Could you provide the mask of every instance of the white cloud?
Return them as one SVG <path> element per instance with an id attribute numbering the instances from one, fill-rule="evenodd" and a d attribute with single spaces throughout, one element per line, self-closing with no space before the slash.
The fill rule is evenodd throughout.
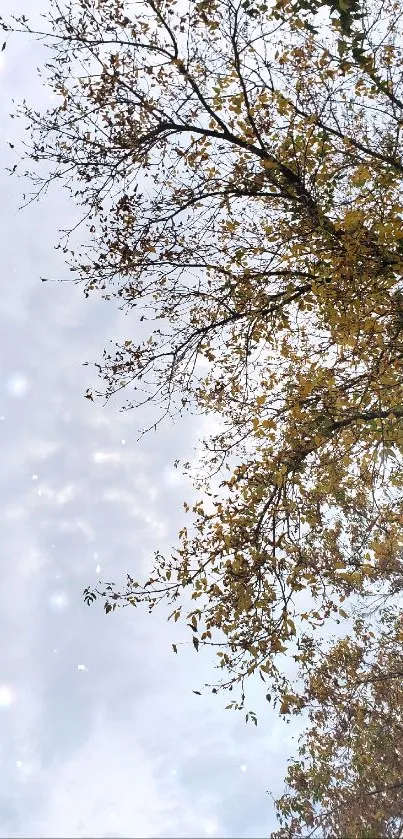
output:
<path id="1" fill-rule="evenodd" d="M 163 474 L 163 481 L 165 485 L 169 487 L 174 486 L 178 486 L 185 483 L 184 477 L 180 470 L 175 468 L 169 467 L 165 467 Z"/>
<path id="2" fill-rule="evenodd" d="M 77 494 L 77 488 L 73 483 L 69 483 L 57 490 L 52 488 L 46 484 L 41 484 L 39 489 L 35 491 L 42 496 L 41 497 L 58 505 L 64 505 L 74 500 Z"/>
<path id="3" fill-rule="evenodd" d="M 94 463 L 99 464 L 120 464 L 122 461 L 122 453 L 118 451 L 112 451 L 106 452 L 98 451 L 93 453 L 92 459 Z"/>
<path id="4" fill-rule="evenodd" d="M 37 460 L 44 460 L 53 455 L 61 448 L 61 443 L 51 442 L 49 440 L 32 438 L 27 441 L 27 457 Z"/>
<path id="5" fill-rule="evenodd" d="M 194 808 L 186 803 L 176 779 L 165 780 L 160 777 L 158 761 L 152 761 L 136 743 L 127 728 L 107 721 L 100 712 L 91 734 L 75 755 L 54 771 L 44 781 L 47 791 L 46 813 L 29 829 L 45 839 L 56 836 L 61 839 L 111 835 L 133 839 L 169 835 L 172 830 L 177 836 L 200 835 L 200 827 L 207 836 L 215 835 L 220 827 L 213 813 L 205 811 L 204 806 L 196 804 Z"/>

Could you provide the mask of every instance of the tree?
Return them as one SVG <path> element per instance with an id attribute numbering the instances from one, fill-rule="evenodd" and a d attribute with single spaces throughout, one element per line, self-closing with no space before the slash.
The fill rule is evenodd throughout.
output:
<path id="1" fill-rule="evenodd" d="M 360 619 L 356 628 L 356 640 L 341 639 L 329 652 L 309 680 L 309 727 L 302 737 L 298 758 L 290 762 L 287 778 L 289 789 L 276 803 L 283 827 L 272 835 L 272 839 L 325 836 L 331 839 L 366 837 L 401 837 L 403 833 L 403 667 L 403 631 L 402 614 L 396 620 L 396 607 L 382 614 L 381 629 L 374 633 L 374 627 Z"/>
<path id="2" fill-rule="evenodd" d="M 44 114 L 22 107 L 33 134 L 27 155 L 37 195 L 52 183 L 65 185 L 82 204 L 92 243 L 76 256 L 65 241 L 64 250 L 87 295 L 97 292 L 134 312 L 149 332 L 140 345 L 131 337 L 105 354 L 99 368 L 108 398 L 131 386 L 127 409 L 155 400 L 167 415 L 189 409 L 218 415 L 221 429 L 204 441 L 205 461 L 195 480 L 201 499 L 191 508 L 192 524 L 182 529 L 178 549 L 170 558 L 157 554 L 151 579 L 141 584 L 129 575 L 123 593 L 108 584 L 101 592 L 85 590 L 87 603 L 103 594 L 106 612 L 125 604 L 172 602 L 175 621 L 184 614 L 196 651 L 201 644 L 217 645 L 223 687 L 241 686 L 241 698 L 230 705 L 243 707 L 245 678 L 258 671 L 285 713 L 292 703 L 292 691 L 280 665 L 285 652 L 304 668 L 314 661 L 321 641 L 317 629 L 344 612 L 343 600 L 383 585 L 385 592 L 400 590 L 402 577 L 403 303 L 401 275 L 403 262 L 401 129 L 403 124 L 400 5 L 394 0 L 338 3 L 339 13 L 318 26 L 309 21 L 320 4 L 282 0 L 269 8 L 235 0 L 65 0 L 51 0 L 47 27 L 39 34 L 54 51 L 46 72 L 60 102 Z M 31 31 L 24 16 L 2 27 Z M 212 473 L 221 476 L 220 491 L 212 492 Z M 40 162 L 50 167 L 50 176 L 31 165 Z"/>

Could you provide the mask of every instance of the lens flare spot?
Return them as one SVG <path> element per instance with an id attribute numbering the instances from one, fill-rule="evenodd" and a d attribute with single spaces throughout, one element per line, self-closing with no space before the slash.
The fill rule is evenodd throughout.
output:
<path id="1" fill-rule="evenodd" d="M 10 707 L 13 703 L 15 698 L 15 694 L 14 691 L 10 685 L 2 684 L 0 687 L 0 708 L 6 708 Z"/>

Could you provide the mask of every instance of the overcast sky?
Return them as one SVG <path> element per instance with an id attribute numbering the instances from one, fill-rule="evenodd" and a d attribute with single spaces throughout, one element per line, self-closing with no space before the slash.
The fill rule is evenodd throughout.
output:
<path id="1" fill-rule="evenodd" d="M 135 337 L 136 325 L 111 303 L 85 299 L 81 288 L 68 283 L 40 283 L 40 276 L 69 277 L 57 250 L 58 230 L 74 223 L 76 208 L 62 190 L 18 213 L 23 191 L 30 185 L 7 175 L 4 167 L 15 160 L 6 142 L 20 143 L 24 126 L 8 117 L 15 109 L 11 99 L 45 103 L 49 97 L 34 70 L 43 58 L 43 49 L 26 38 L 13 36 L 1 54 L 0 79 L 1 135 L 0 139 L 2 303 L 0 309 L 0 432 L 2 436 L 0 698 L 0 748 L 1 752 L 0 837 L 265 837 L 276 824 L 267 789 L 280 793 L 293 730 L 269 712 L 260 689 L 252 690 L 249 707 L 259 713 L 259 727 L 244 724 L 244 714 L 223 710 L 230 697 L 196 696 L 191 692 L 213 678 L 213 656 L 183 646 L 176 657 L 170 649 L 174 631 L 162 610 L 150 617 L 145 610 L 124 610 L 106 617 L 99 606 L 85 607 L 81 590 L 99 579 L 123 582 L 127 571 L 140 575 L 156 548 L 163 550 L 173 544 L 184 517 L 182 504 L 189 491 L 172 466 L 176 457 L 191 458 L 198 433 L 197 421 L 190 418 L 176 425 L 167 424 L 136 443 L 136 416 L 84 399 L 85 388 L 98 382 L 84 361 L 97 361 L 110 338 Z M 15 0 L 2 0 L 1 12 L 15 11 Z M 26 14 L 39 3 L 28 0 L 21 7 Z"/>

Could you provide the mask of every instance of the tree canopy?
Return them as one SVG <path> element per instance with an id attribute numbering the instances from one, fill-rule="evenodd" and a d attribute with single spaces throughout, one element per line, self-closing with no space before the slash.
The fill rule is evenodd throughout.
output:
<path id="1" fill-rule="evenodd" d="M 285 653 L 305 675 L 312 666 L 321 667 L 324 628 L 347 617 L 350 599 L 379 593 L 385 598 L 402 590 L 403 454 L 403 213 L 401 135 L 403 125 L 402 8 L 396 0 L 278 0 L 272 4 L 242 0 L 52 0 L 41 37 L 53 48 L 46 75 L 59 100 L 44 114 L 23 105 L 33 137 L 27 151 L 36 196 L 53 183 L 66 185 L 81 205 L 91 241 L 76 253 L 63 244 L 75 280 L 83 282 L 85 294 L 100 293 L 133 313 L 133 334 L 105 354 L 98 365 L 105 395 L 127 394 L 126 409 L 155 401 L 164 416 L 191 410 L 219 417 L 219 429 L 203 440 L 204 459 L 194 480 L 201 499 L 187 508 L 190 518 L 171 557 L 156 552 L 154 572 L 146 582 L 129 575 L 123 592 L 110 583 L 101 591 L 85 590 L 87 603 L 102 595 L 107 613 L 120 605 L 147 603 L 150 610 L 163 599 L 173 604 L 172 619 L 184 618 L 191 629 L 193 646 L 214 645 L 222 678 L 213 689 L 240 687 L 232 706 L 243 707 L 245 678 L 259 672 L 283 714 L 303 708 L 311 691 L 297 697 L 282 667 Z M 336 646 L 330 661 L 335 670 L 356 654 L 355 641 Z M 2 23 L 3 30 L 33 31 L 25 17 Z M 135 339 L 141 325 L 146 340 Z"/>
<path id="2" fill-rule="evenodd" d="M 374 633 L 374 625 L 360 620 L 355 624 L 356 637 L 343 639 L 334 645 L 309 679 L 307 695 L 309 706 L 309 727 L 301 739 L 298 757 L 290 763 L 287 778 L 289 789 L 277 802 L 278 813 L 285 826 L 272 835 L 272 839 L 302 836 L 335 838 L 340 837 L 401 837 L 403 833 L 403 756 L 401 746 L 403 730 L 403 670 L 402 666 L 403 636 L 401 615 L 396 619 L 395 608 L 382 612 L 380 625 Z"/>

